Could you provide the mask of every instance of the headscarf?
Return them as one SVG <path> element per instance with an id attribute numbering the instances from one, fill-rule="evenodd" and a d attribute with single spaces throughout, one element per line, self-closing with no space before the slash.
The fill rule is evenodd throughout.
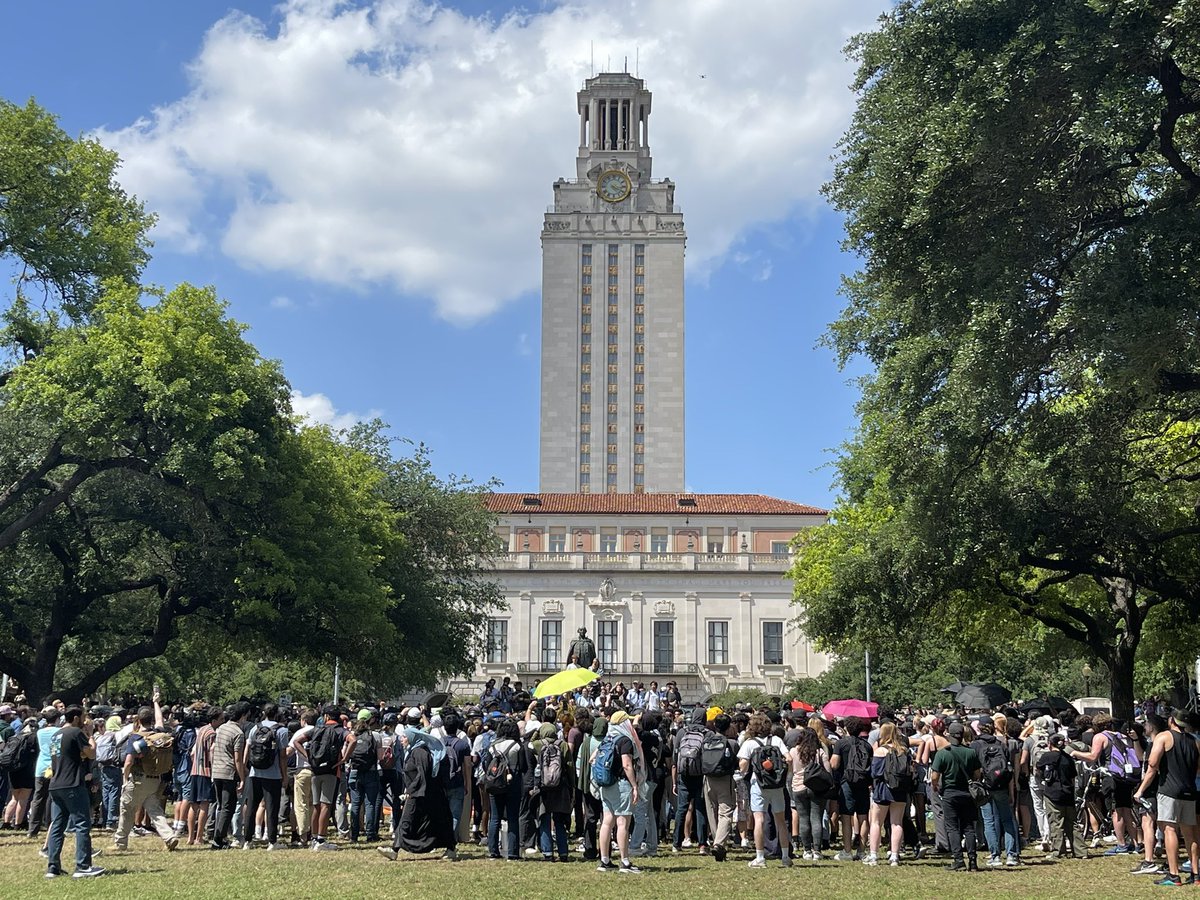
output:
<path id="1" fill-rule="evenodd" d="M 418 744 L 423 744 L 430 752 L 432 759 L 432 776 L 437 777 L 442 760 L 446 757 L 446 746 L 437 738 L 421 731 L 417 727 L 410 726 L 403 729 L 410 748 Z"/>
<path id="2" fill-rule="evenodd" d="M 438 739 L 444 741 L 447 735 L 444 725 L 443 720 L 441 716 L 433 716 L 430 721 L 429 734 Z"/>
<path id="3" fill-rule="evenodd" d="M 597 740 L 603 740 L 607 733 L 609 725 L 608 720 L 602 717 L 597 717 L 593 722 L 592 736 Z"/>
<path id="4" fill-rule="evenodd" d="M 634 770 L 638 775 L 640 780 L 644 780 L 646 772 L 644 753 L 632 719 L 625 711 L 621 710 L 614 713 L 609 723 L 609 730 L 628 737 L 632 743 L 635 751 Z M 703 708 L 700 713 L 703 715 Z"/>

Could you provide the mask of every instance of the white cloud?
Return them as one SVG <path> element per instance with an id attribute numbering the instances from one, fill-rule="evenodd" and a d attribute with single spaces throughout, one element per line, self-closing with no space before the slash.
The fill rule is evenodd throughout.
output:
<path id="1" fill-rule="evenodd" d="M 532 356 L 534 349 L 528 333 L 522 333 L 518 335 L 517 350 L 518 355 L 525 357 Z"/>
<path id="2" fill-rule="evenodd" d="M 595 40 L 597 70 L 640 52 L 640 73 L 655 96 L 649 132 L 657 176 L 675 180 L 689 235 L 688 263 L 694 275 L 711 270 L 747 230 L 815 206 L 833 146 L 851 112 L 850 70 L 840 51 L 849 35 L 870 26 L 888 0 L 693 0 L 687 4 L 630 0 L 567 2 L 537 13 L 478 20 L 419 0 L 293 0 L 283 5 L 277 27 L 234 12 L 213 26 L 191 68 L 191 93 L 125 128 L 98 135 L 126 158 L 121 180 L 161 216 L 155 239 L 194 251 L 210 238 L 241 265 L 355 288 L 382 283 L 433 301 L 446 318 L 470 322 L 538 285 L 540 220 L 556 177 L 572 175 L 578 135 L 574 95 L 589 72 L 589 40 Z"/>
<path id="3" fill-rule="evenodd" d="M 293 412 L 315 424 L 327 425 L 336 430 L 350 429 L 361 421 L 366 421 L 377 417 L 382 413 L 378 410 L 371 410 L 365 415 L 350 411 L 339 412 L 329 397 L 322 393 L 318 393 L 307 395 L 297 390 L 292 390 L 291 397 Z"/>
<path id="4" fill-rule="evenodd" d="M 272 298 L 270 302 L 270 306 L 275 309 L 288 310 L 294 309 L 296 305 L 292 299 L 283 295 L 279 295 Z"/>

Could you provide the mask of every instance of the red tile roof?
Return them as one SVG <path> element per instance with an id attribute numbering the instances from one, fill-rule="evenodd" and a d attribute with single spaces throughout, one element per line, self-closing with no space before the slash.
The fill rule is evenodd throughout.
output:
<path id="1" fill-rule="evenodd" d="M 828 515 L 828 510 L 758 494 L 606 493 L 506 493 L 485 494 L 485 504 L 490 511 L 499 514 L 684 514 L 696 516 L 711 515 Z"/>

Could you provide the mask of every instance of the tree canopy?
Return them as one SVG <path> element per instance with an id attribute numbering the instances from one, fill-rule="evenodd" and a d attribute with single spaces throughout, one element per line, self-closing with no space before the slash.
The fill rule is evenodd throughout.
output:
<path id="1" fill-rule="evenodd" d="M 827 194 L 846 215 L 847 245 L 861 256 L 862 268 L 844 284 L 848 305 L 827 338 L 843 362 L 860 355 L 875 367 L 863 383 L 859 429 L 838 463 L 843 494 L 828 530 L 805 541 L 793 570 L 809 632 L 836 648 L 859 626 L 894 633 L 934 620 L 988 628 L 1035 621 L 1073 640 L 1109 668 L 1117 708 L 1132 706 L 1134 663 L 1143 632 L 1164 606 L 1194 617 L 1200 610 L 1200 272 L 1200 8 L 1161 0 L 1005 0 L 904 0 L 851 44 L 860 98 Z"/>

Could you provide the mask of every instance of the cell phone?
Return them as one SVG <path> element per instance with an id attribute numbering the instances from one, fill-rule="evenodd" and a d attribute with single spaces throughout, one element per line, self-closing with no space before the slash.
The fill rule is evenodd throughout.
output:
<path id="1" fill-rule="evenodd" d="M 152 684 L 152 697 L 159 694 L 159 687 L 157 683 Z"/>

